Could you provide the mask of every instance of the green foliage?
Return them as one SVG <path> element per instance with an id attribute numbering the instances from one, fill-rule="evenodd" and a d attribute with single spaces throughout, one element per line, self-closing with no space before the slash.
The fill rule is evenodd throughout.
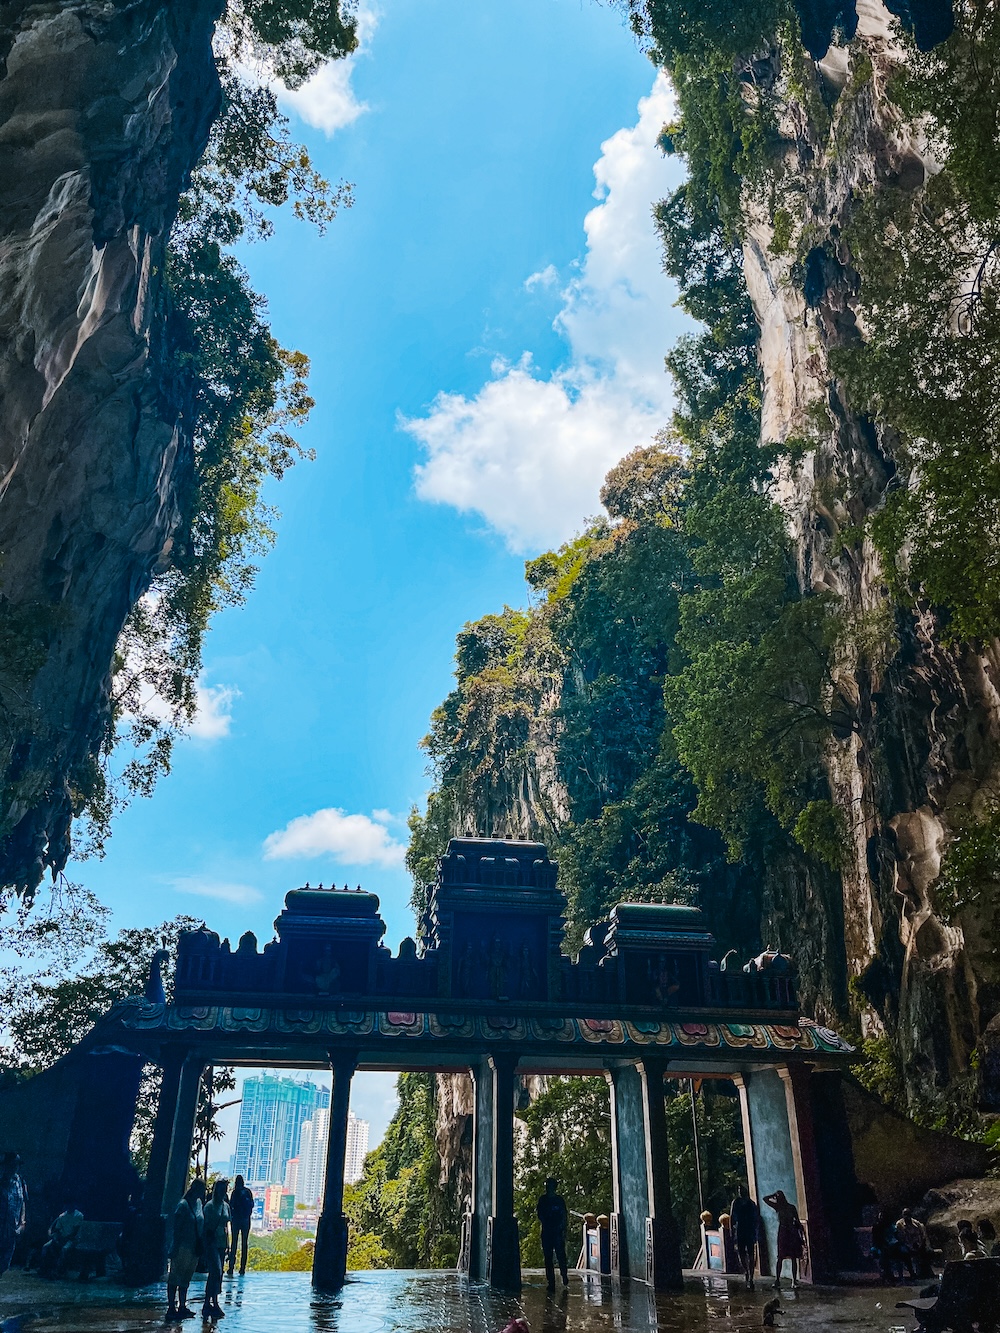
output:
<path id="1" fill-rule="evenodd" d="M 443 792 L 455 829 L 503 834 L 513 832 L 510 815 L 518 793 L 528 781 L 529 731 L 542 694 L 557 665 L 557 656 L 544 618 L 505 608 L 504 612 L 466 625 L 458 636 L 456 655 L 457 687 L 431 717 L 431 731 L 423 743 L 431 759 L 439 791 Z"/>
<path id="2" fill-rule="evenodd" d="M 929 54 L 912 50 L 891 89 L 907 118 L 919 120 L 942 167 L 921 187 L 918 180 L 889 180 L 858 202 L 845 234 L 861 279 L 860 297 L 867 332 L 865 342 L 841 351 L 835 362 L 860 405 L 899 436 L 900 481 L 870 526 L 897 598 L 923 597 L 942 610 L 945 641 L 975 640 L 996 634 L 1000 625 L 1000 441 L 995 406 L 1000 388 L 1000 271 L 996 258 L 1000 244 L 1000 185 L 997 125 L 1000 18 L 990 5 L 967 3 L 956 6 L 956 32 Z"/>
<path id="3" fill-rule="evenodd" d="M 38 969 L 10 966 L 3 969 L 0 997 L 10 1044 L 5 1051 L 6 1067 L 30 1074 L 49 1067 L 79 1041 L 116 1002 L 144 993 L 153 954 L 164 948 L 173 959 L 179 934 L 201 924 L 195 917 L 178 916 L 155 927 L 122 929 L 112 939 L 104 938 L 107 911 L 86 891 L 66 883 L 40 915 L 26 920 L 23 927 L 16 927 L 20 943 L 42 938 L 45 946 Z M 169 962 L 163 969 L 164 982 L 168 987 L 172 968 Z M 26 949 L 23 958 L 34 958 Z"/>
<path id="4" fill-rule="evenodd" d="M 265 1234 L 251 1232 L 247 1255 L 247 1269 L 253 1271 L 311 1271 L 316 1238 L 310 1233 L 294 1227 Z"/>
<path id="5" fill-rule="evenodd" d="M 344 0 L 229 0 L 226 11 L 225 26 L 240 58 L 258 57 L 289 87 L 299 87 L 325 60 L 340 58 L 354 51 L 357 45 L 357 23 Z"/>
<path id="6" fill-rule="evenodd" d="M 651 57 L 669 71 L 681 118 L 665 129 L 660 142 L 665 151 L 684 154 L 690 175 L 686 188 L 696 212 L 714 215 L 730 239 L 743 233 L 742 196 L 747 191 L 760 197 L 773 192 L 777 171 L 777 135 L 773 87 L 777 66 L 775 45 L 781 25 L 795 22 L 791 5 L 784 0 L 761 0 L 748 4 L 692 5 L 686 0 L 628 0 L 634 28 L 651 41 Z"/>
<path id="7" fill-rule="evenodd" d="M 866 1089 L 876 1095 L 887 1105 L 901 1111 L 905 1108 L 905 1083 L 897 1052 L 885 1037 L 871 1037 L 863 1040 L 859 1048 L 860 1060 L 851 1068 L 854 1074 Z"/>
<path id="8" fill-rule="evenodd" d="M 433 1074 L 402 1073 L 398 1081 L 399 1104 L 381 1144 L 367 1156 L 361 1181 L 345 1189 L 345 1212 L 350 1220 L 353 1263 L 358 1267 L 426 1268 L 454 1266 L 457 1259 L 459 1212 L 453 1184 L 442 1184 L 435 1142 L 436 1082 Z"/>
<path id="9" fill-rule="evenodd" d="M 964 909 L 977 903 L 985 893 L 995 894 L 1000 878 L 1000 809 L 992 808 L 979 820 L 958 831 L 948 846 L 942 859 L 939 876 L 933 888 L 935 908 L 948 922 Z"/>
<path id="10" fill-rule="evenodd" d="M 808 853 L 835 870 L 839 870 L 844 862 L 846 829 L 843 813 L 828 800 L 816 800 L 810 802 L 799 814 L 793 827 L 793 835 L 797 843 Z"/>
<path id="11" fill-rule="evenodd" d="M 774 215 L 772 240 L 769 248 L 772 255 L 779 257 L 787 253 L 790 249 L 794 223 L 791 215 L 787 209 L 779 208 Z"/>
<path id="12" fill-rule="evenodd" d="M 523 1265 L 539 1267 L 543 1261 L 536 1205 L 545 1188 L 546 1177 L 554 1176 L 569 1211 L 567 1254 L 575 1251 L 583 1213 L 610 1213 L 612 1209 L 610 1100 L 608 1087 L 603 1077 L 562 1077 L 548 1080 L 548 1086 L 519 1117 L 525 1129 L 515 1141 L 515 1211 L 519 1225 Z"/>
<path id="13" fill-rule="evenodd" d="M 703 1192 L 706 1207 L 716 1215 L 728 1209 L 739 1183 L 746 1181 L 739 1099 L 714 1093 L 710 1081 L 705 1081 L 701 1092 L 695 1095 Z M 700 1245 L 700 1214 L 690 1093 L 684 1090 L 667 1100 L 667 1121 L 673 1213 L 681 1233 L 685 1262 L 693 1263 Z M 668 1081 L 668 1088 L 682 1086 Z"/>
<path id="14" fill-rule="evenodd" d="M 0 971 L 0 1010 L 4 1015 L 6 1044 L 0 1047 L 0 1080 L 22 1079 L 46 1069 L 72 1048 L 114 1004 L 144 992 L 153 954 L 164 948 L 169 957 L 161 972 L 168 998 L 178 934 L 201 924 L 194 917 L 178 916 L 156 927 L 123 929 L 110 939 L 105 935 L 110 914 L 89 891 L 62 879 L 53 886 L 43 902 L 8 904 L 0 928 L 0 947 L 5 959 Z M 143 1172 L 148 1159 L 159 1089 L 160 1069 L 152 1064 L 143 1071 L 130 1146 L 137 1169 Z M 218 1070 L 219 1087 L 233 1086 L 231 1070 Z M 206 1106 L 200 1112 L 211 1133 L 214 1117 Z"/>
<path id="15" fill-rule="evenodd" d="M 264 486 L 304 455 L 294 436 L 314 404 L 307 391 L 308 358 L 280 347 L 271 335 L 264 302 L 231 252 L 236 243 L 272 234 L 271 210 L 290 203 L 294 215 L 324 230 L 342 207 L 351 206 L 353 190 L 342 181 L 335 189 L 314 170 L 306 150 L 293 142 L 270 85 L 246 81 L 246 65 L 259 64 L 294 87 L 326 61 L 356 49 L 356 21 L 334 0 L 230 0 L 217 44 L 217 62 L 223 89 L 222 106 L 207 149 L 180 204 L 169 242 L 166 269 L 164 362 L 168 369 L 164 391 L 180 401 L 193 452 L 189 478 L 180 495 L 181 519 L 166 568 L 158 572 L 148 593 L 134 606 L 120 639 L 113 671 L 112 710 L 99 764 L 80 777 L 77 808 L 84 815 L 87 850 L 101 852 L 114 815 L 132 795 L 150 795 L 158 777 L 169 770 L 173 745 L 195 713 L 203 643 L 212 615 L 220 608 L 241 605 L 255 580 L 256 561 L 272 545 L 274 512 L 263 501 Z M 110 756 L 122 745 L 129 756 L 119 773 L 112 768 Z"/>

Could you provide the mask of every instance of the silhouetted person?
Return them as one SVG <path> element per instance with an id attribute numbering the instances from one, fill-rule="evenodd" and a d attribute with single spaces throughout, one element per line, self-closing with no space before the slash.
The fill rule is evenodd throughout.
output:
<path id="1" fill-rule="evenodd" d="M 902 1268 L 906 1260 L 903 1247 L 897 1234 L 891 1211 L 887 1208 L 882 1208 L 872 1228 L 871 1237 L 872 1250 L 878 1260 L 883 1281 L 890 1283 L 902 1276 Z"/>
<path id="2" fill-rule="evenodd" d="M 238 1241 L 241 1247 L 240 1276 L 246 1272 L 249 1236 L 254 1207 L 254 1198 L 251 1191 L 247 1188 L 243 1176 L 237 1174 L 229 1201 L 232 1226 L 232 1233 L 228 1264 L 228 1275 L 233 1277 L 236 1260 Z"/>
<path id="3" fill-rule="evenodd" d="M 60 1273 L 74 1245 L 84 1218 L 82 1212 L 71 1204 L 56 1217 L 49 1228 L 49 1238 L 42 1248 L 39 1264 L 39 1275 L 45 1277 L 54 1277 Z"/>
<path id="4" fill-rule="evenodd" d="M 558 1262 L 563 1286 L 568 1285 L 568 1277 L 566 1251 L 567 1209 L 564 1199 L 556 1192 L 557 1180 L 551 1177 L 546 1180 L 544 1195 L 539 1198 L 536 1211 L 541 1224 L 541 1242 L 549 1291 L 555 1291 L 554 1261 Z"/>
<path id="5" fill-rule="evenodd" d="M 193 1318 L 196 1313 L 187 1306 L 187 1293 L 190 1282 L 197 1268 L 204 1230 L 203 1206 L 205 1195 L 204 1181 L 196 1179 L 176 1207 L 173 1218 L 173 1235 L 168 1261 L 168 1303 L 167 1320 Z"/>
<path id="6" fill-rule="evenodd" d="M 911 1277 L 926 1278 L 933 1274 L 930 1249 L 924 1225 L 913 1216 L 910 1208 L 904 1208 L 895 1225 L 896 1237 L 901 1247 L 902 1258 L 907 1267 Z"/>
<path id="7" fill-rule="evenodd" d="M 775 1289 L 779 1289 L 784 1260 L 789 1259 L 793 1288 L 798 1287 L 798 1273 L 799 1263 L 803 1259 L 805 1247 L 805 1232 L 795 1206 L 789 1202 L 782 1191 L 778 1190 L 764 1198 L 764 1202 L 774 1209 L 778 1218 L 778 1229 L 776 1245 L 776 1273 L 773 1285 Z"/>
<path id="8" fill-rule="evenodd" d="M 228 1180 L 220 1179 L 214 1185 L 211 1199 L 204 1207 L 204 1232 L 203 1251 L 208 1273 L 202 1315 L 204 1320 L 217 1320 L 225 1317 L 218 1303 L 218 1297 L 222 1289 L 223 1268 L 229 1244 L 230 1209 L 227 1200 Z"/>
<path id="9" fill-rule="evenodd" d="M 747 1188 L 740 1184 L 730 1208 L 731 1225 L 734 1243 L 748 1289 L 754 1289 L 754 1279 L 760 1219 L 759 1209 L 754 1199 L 749 1196 Z"/>
<path id="10" fill-rule="evenodd" d="M 985 1217 L 980 1219 L 977 1224 L 977 1232 L 979 1240 L 987 1257 L 1000 1257 L 1000 1241 L 998 1241 L 996 1229 L 990 1219 Z"/>
<path id="11" fill-rule="evenodd" d="M 10 1265 L 17 1240 L 24 1228 L 26 1220 L 27 1193 L 19 1172 L 20 1158 L 16 1152 L 6 1152 L 0 1160 L 0 1275 L 6 1272 Z"/>
<path id="12" fill-rule="evenodd" d="M 961 1219 L 957 1224 L 957 1233 L 962 1260 L 978 1259 L 986 1257 L 986 1251 L 975 1231 L 971 1222 L 966 1219 Z"/>

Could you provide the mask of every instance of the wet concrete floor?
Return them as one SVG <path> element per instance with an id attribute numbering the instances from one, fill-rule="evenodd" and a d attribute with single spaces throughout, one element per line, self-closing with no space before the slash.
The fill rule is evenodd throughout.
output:
<path id="1" fill-rule="evenodd" d="M 532 1333 L 733 1333 L 761 1329 L 764 1303 L 775 1294 L 769 1289 L 746 1293 L 741 1284 L 717 1278 L 688 1278 L 683 1294 L 654 1297 L 642 1283 L 615 1286 L 609 1281 L 571 1275 L 569 1291 L 548 1297 L 541 1274 L 527 1274 L 521 1298 L 503 1297 L 447 1271 L 419 1272 L 383 1271 L 352 1274 L 343 1291 L 334 1297 L 313 1293 L 308 1273 L 254 1273 L 226 1282 L 221 1304 L 227 1315 L 219 1333 L 498 1333 L 513 1315 L 526 1317 Z M 45 1282 L 13 1270 L 0 1279 L 0 1330 L 7 1333 L 147 1333 L 154 1329 L 203 1330 L 201 1318 L 170 1326 L 164 1325 L 165 1289 L 162 1284 L 135 1292 L 107 1282 Z M 895 1302 L 908 1296 L 907 1288 L 805 1287 L 781 1293 L 781 1311 L 775 1326 L 787 1333 L 816 1333 L 820 1330 L 876 1330 L 880 1333 L 910 1333 L 916 1323 L 908 1311 L 895 1310 Z M 200 1310 L 199 1284 L 193 1284 L 188 1301 Z"/>

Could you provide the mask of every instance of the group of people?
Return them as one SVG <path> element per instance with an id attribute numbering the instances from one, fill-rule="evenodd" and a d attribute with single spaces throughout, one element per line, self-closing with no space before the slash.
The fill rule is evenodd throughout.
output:
<path id="1" fill-rule="evenodd" d="M 782 1272 L 786 1259 L 789 1263 L 792 1287 L 798 1287 L 799 1267 L 806 1255 L 806 1234 L 796 1208 L 780 1189 L 764 1197 L 764 1202 L 776 1212 L 778 1222 L 774 1289 L 780 1289 Z M 754 1289 L 761 1218 L 758 1206 L 744 1185 L 740 1185 L 730 1207 L 730 1226 L 734 1243 L 747 1288 Z"/>
<path id="2" fill-rule="evenodd" d="M 227 1179 L 215 1181 L 210 1198 L 206 1200 L 205 1182 L 199 1178 L 193 1181 L 174 1212 L 172 1238 L 169 1255 L 167 1291 L 168 1297 L 167 1321 L 194 1318 L 196 1313 L 187 1306 L 188 1289 L 196 1271 L 204 1267 L 207 1273 L 202 1315 L 205 1321 L 216 1321 L 226 1316 L 219 1303 L 227 1257 L 229 1277 L 234 1275 L 238 1250 L 241 1276 L 246 1272 L 249 1234 L 255 1199 L 241 1176 L 236 1176 L 231 1195 Z"/>
<path id="3" fill-rule="evenodd" d="M 995 1227 L 989 1219 L 984 1217 L 979 1219 L 976 1224 L 966 1220 L 960 1221 L 957 1225 L 958 1240 L 962 1260 L 1000 1257 L 1000 1244 Z"/>
<path id="4" fill-rule="evenodd" d="M 871 1238 L 872 1255 L 877 1261 L 883 1281 L 892 1282 L 903 1275 L 904 1268 L 911 1279 L 933 1277 L 932 1252 L 923 1223 L 913 1216 L 910 1208 L 904 1208 L 897 1220 L 893 1210 L 883 1207 L 872 1227 Z"/>

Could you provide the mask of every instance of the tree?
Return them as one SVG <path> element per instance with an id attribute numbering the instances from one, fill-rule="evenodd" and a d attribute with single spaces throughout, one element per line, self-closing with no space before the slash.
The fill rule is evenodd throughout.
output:
<path id="1" fill-rule="evenodd" d="M 515 1139 L 515 1212 L 518 1218 L 523 1260 L 529 1267 L 542 1265 L 540 1226 L 536 1211 L 537 1200 L 544 1193 L 546 1177 L 555 1176 L 569 1212 L 568 1253 L 574 1249 L 572 1236 L 585 1212 L 610 1213 L 613 1207 L 611 1177 L 611 1130 L 609 1089 L 603 1077 L 562 1077 L 550 1079 L 548 1087 L 519 1116 L 525 1131 Z"/>

